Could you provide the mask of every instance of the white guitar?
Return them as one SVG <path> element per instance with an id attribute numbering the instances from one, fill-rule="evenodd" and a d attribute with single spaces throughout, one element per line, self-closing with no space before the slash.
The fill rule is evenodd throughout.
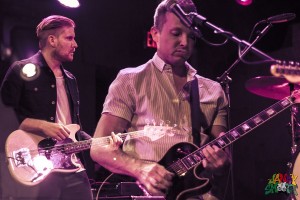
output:
<path id="1" fill-rule="evenodd" d="M 272 75 L 273 75 L 277 77 L 282 77 L 286 78 L 289 82 L 294 83 L 300 83 L 300 64 L 297 62 L 290 62 L 287 64 L 282 64 L 278 63 L 271 65 L 270 71 Z"/>
<path id="2" fill-rule="evenodd" d="M 29 186 L 33 186 L 38 184 L 44 180 L 51 172 L 61 172 L 66 173 L 75 172 L 80 169 L 75 154 L 76 153 L 89 149 L 93 145 L 99 145 L 104 146 L 110 144 L 111 140 L 110 136 L 98 138 L 93 138 L 89 140 L 81 141 L 77 141 L 75 137 L 76 132 L 80 129 L 79 125 L 75 124 L 66 125 L 71 132 L 69 138 L 62 141 L 56 141 L 50 138 L 46 138 L 39 135 L 26 132 L 22 130 L 17 130 L 11 133 L 8 137 L 5 144 L 6 156 L 8 160 L 8 167 L 11 174 L 14 179 L 23 184 Z M 172 135 L 177 131 L 173 127 L 167 126 L 154 126 L 146 125 L 143 130 L 121 134 L 119 135 L 123 141 L 126 137 L 130 137 L 129 139 L 140 137 L 147 137 L 154 141 L 164 136 L 165 134 Z"/>

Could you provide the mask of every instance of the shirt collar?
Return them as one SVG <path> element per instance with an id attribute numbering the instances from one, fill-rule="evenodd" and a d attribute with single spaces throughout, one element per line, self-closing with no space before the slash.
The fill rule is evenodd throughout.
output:
<path id="1" fill-rule="evenodd" d="M 169 67 L 167 66 L 171 67 L 171 66 L 165 63 L 157 54 L 158 53 L 155 53 L 152 59 L 152 60 L 154 64 L 161 72 L 167 68 Z M 192 81 L 195 77 L 196 73 L 197 75 L 197 70 L 192 67 L 188 62 L 185 62 L 185 66 L 186 66 L 188 70 L 187 77 L 187 82 Z"/>

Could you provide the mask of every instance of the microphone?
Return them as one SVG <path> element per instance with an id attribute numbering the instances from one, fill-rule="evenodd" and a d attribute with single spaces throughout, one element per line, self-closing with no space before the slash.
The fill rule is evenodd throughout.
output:
<path id="1" fill-rule="evenodd" d="M 296 16 L 296 14 L 294 13 L 282 13 L 284 14 L 277 15 L 267 18 L 266 22 L 267 21 L 269 23 L 273 24 L 287 22 L 293 20 Z"/>
<path id="2" fill-rule="evenodd" d="M 190 19 L 189 14 L 186 14 L 182 9 L 179 4 L 175 3 L 172 2 L 174 1 L 169 1 L 167 5 L 167 6 L 171 11 L 172 12 L 180 19 L 183 24 L 189 28 L 191 27 L 193 22 L 191 18 Z"/>
<path id="3" fill-rule="evenodd" d="M 196 37 L 200 38 L 202 35 L 199 29 L 195 26 L 193 26 L 193 15 L 191 18 L 190 14 L 186 14 L 178 3 L 174 3 L 172 0 L 167 3 L 167 6 L 170 10 L 173 13 L 177 16 L 184 25 L 192 30 Z"/>

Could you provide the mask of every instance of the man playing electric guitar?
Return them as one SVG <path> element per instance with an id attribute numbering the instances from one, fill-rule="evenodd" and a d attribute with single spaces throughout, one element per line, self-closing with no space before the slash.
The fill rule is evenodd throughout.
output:
<path id="1" fill-rule="evenodd" d="M 63 68 L 62 63 L 73 61 L 75 50 L 78 46 L 75 40 L 75 25 L 74 21 L 64 16 L 53 15 L 43 19 L 37 27 L 36 32 L 39 42 L 40 51 L 28 59 L 17 61 L 11 65 L 5 77 L 1 87 L 1 96 L 4 104 L 13 107 L 20 122 L 20 129 L 46 138 L 47 137 L 54 141 L 62 141 L 69 137 L 70 131 L 66 126 L 73 123 L 80 124 L 79 117 L 79 96 L 76 79 L 71 73 Z M 33 199 L 66 199 L 91 200 L 92 196 L 89 181 L 86 173 L 81 163 L 81 170 L 71 173 L 54 173 L 48 176 L 45 181 L 35 187 L 34 190 L 39 192 Z M 78 135 L 79 139 L 90 138 L 81 130 Z"/>
<path id="2" fill-rule="evenodd" d="M 198 75 L 196 70 L 187 62 L 192 53 L 197 35 L 171 11 L 172 2 L 164 0 L 160 3 L 156 9 L 153 26 L 151 30 L 152 37 L 157 46 L 157 51 L 151 60 L 137 68 L 127 68 L 120 71 L 117 77 L 110 86 L 104 105 L 103 111 L 95 132 L 94 137 L 108 136 L 112 132 L 118 132 L 139 130 L 148 124 L 164 124 L 167 120 L 176 125 L 180 131 L 175 134 L 167 134 L 158 140 L 154 141 L 144 138 L 126 140 L 122 147 L 110 152 L 105 151 L 102 147 L 91 146 L 91 155 L 94 160 L 114 173 L 131 176 L 137 180 L 150 195 L 163 195 L 170 199 L 176 198 L 166 191 L 182 192 L 180 191 L 191 189 L 191 195 L 184 195 L 184 199 L 194 195 L 196 199 L 224 199 L 224 193 L 220 186 L 226 187 L 227 182 L 222 178 L 227 176 L 230 164 L 230 157 L 226 152 L 214 145 L 205 147 L 202 152 L 206 158 L 203 162 L 205 173 L 212 185 L 212 189 L 208 192 L 201 188 L 195 176 L 187 176 L 187 180 L 177 183 L 173 173 L 168 170 L 163 164 L 159 162 L 169 149 L 175 144 L 183 142 L 196 143 L 197 146 L 201 146 L 211 138 L 219 137 L 220 133 L 226 131 L 227 121 L 227 100 L 221 87 L 218 83 Z M 191 111 L 195 108 L 191 108 L 191 97 L 192 83 L 196 81 L 199 108 L 203 114 L 197 122 L 202 124 L 198 133 L 199 138 L 201 132 L 207 131 L 207 134 L 201 134 L 201 145 L 194 137 L 192 133 L 192 122 Z M 177 2 L 186 13 L 198 11 L 191 0 Z M 177 147 L 176 154 L 186 155 L 194 150 L 184 147 Z M 178 191 L 172 190 L 175 185 Z M 207 185 L 204 180 L 203 185 Z M 192 188 L 188 187 L 190 183 Z"/>

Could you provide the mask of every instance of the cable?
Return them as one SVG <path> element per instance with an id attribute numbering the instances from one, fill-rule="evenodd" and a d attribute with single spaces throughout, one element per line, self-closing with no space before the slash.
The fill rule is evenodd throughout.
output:
<path id="1" fill-rule="evenodd" d="M 98 200 L 100 192 L 102 188 L 105 183 L 114 173 L 111 173 L 111 174 L 107 176 L 101 184 L 97 192 L 96 197 L 95 199 Z"/>

